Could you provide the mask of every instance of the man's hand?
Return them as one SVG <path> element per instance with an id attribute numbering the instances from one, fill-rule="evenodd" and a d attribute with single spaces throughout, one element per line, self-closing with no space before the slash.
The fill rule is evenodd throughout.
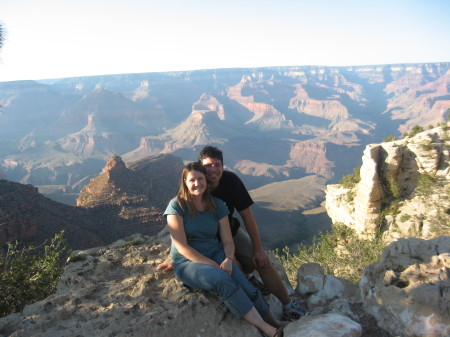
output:
<path id="1" fill-rule="evenodd" d="M 173 271 L 173 266 L 172 261 L 166 261 L 158 265 L 156 269 L 159 270 L 161 270 L 166 273 L 172 271 Z"/>
<path id="2" fill-rule="evenodd" d="M 254 251 L 253 256 L 253 260 L 257 268 L 263 268 L 269 264 L 270 264 L 270 261 L 268 256 L 264 250 L 263 249 L 259 249 L 259 250 Z"/>

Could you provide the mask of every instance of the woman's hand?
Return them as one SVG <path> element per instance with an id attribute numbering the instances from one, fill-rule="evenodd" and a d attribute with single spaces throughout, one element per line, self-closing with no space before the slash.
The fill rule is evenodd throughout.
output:
<path id="1" fill-rule="evenodd" d="M 228 256 L 221 264 L 220 267 L 220 269 L 227 273 L 229 275 L 231 275 L 233 266 L 231 257 L 230 259 Z"/>

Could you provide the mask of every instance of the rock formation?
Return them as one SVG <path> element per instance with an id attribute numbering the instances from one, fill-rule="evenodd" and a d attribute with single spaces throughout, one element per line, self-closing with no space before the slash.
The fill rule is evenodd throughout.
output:
<path id="1" fill-rule="evenodd" d="M 0 247 L 3 248 L 7 242 L 11 242 L 18 241 L 24 244 L 38 246 L 58 233 L 64 230 L 69 246 L 76 249 L 86 248 L 105 244 L 107 241 L 98 233 L 92 220 L 89 213 L 86 209 L 78 208 L 59 203 L 45 197 L 39 193 L 37 189 L 31 185 L 25 185 L 5 180 L 0 180 Z"/>
<path id="2" fill-rule="evenodd" d="M 251 119 L 244 123 L 248 125 L 255 125 L 262 130 L 269 130 L 292 129 L 294 126 L 292 121 L 286 119 L 285 115 L 284 115 L 272 105 L 265 103 L 255 101 L 254 95 L 243 96 L 242 91 L 249 87 L 253 90 L 258 86 L 265 92 L 265 84 L 262 80 L 260 83 L 257 79 L 255 82 L 252 76 L 243 76 L 240 82 L 227 90 L 227 94 L 230 99 L 234 100 L 249 110 L 253 115 Z M 261 73 L 259 77 L 264 77 Z"/>
<path id="3" fill-rule="evenodd" d="M 420 237 L 429 238 L 448 234 L 450 230 L 450 189 L 450 131 L 447 124 L 400 140 L 368 145 L 364 151 L 360 173 L 361 179 L 353 188 L 347 188 L 341 185 L 327 185 L 326 204 L 327 211 L 334 222 L 341 222 L 355 229 L 358 233 L 366 235 L 374 235 L 381 230 L 386 240 L 391 241 L 396 238 L 411 235 Z"/>
<path id="4" fill-rule="evenodd" d="M 96 120 L 97 116 L 93 115 L 88 115 L 87 124 L 82 130 L 68 135 L 58 141 L 58 143 L 62 149 L 68 152 L 88 157 L 100 156 L 108 156 L 113 154 L 126 152 L 133 148 L 133 145 L 119 133 L 111 132 L 104 128 L 100 128 L 95 125 L 99 124 Z"/>
<path id="5" fill-rule="evenodd" d="M 78 199 L 78 207 L 66 205 L 47 198 L 40 194 L 37 188 L 31 185 L 25 185 L 0 179 L 0 246 L 4 246 L 7 242 L 16 240 L 26 244 L 39 245 L 63 229 L 70 247 L 74 249 L 82 249 L 107 244 L 137 232 L 152 236 L 160 231 L 164 224 L 162 214 L 169 200 L 176 194 L 183 165 L 182 160 L 169 154 L 150 157 L 125 165 L 120 156 L 115 155 L 109 158 L 103 173 L 92 179 L 90 183 L 84 187 Z"/>
<path id="6" fill-rule="evenodd" d="M 389 331 L 395 335 L 417 337 L 439 337 L 450 336 L 450 236 L 432 239 L 428 241 L 421 239 L 400 239 L 385 248 L 380 262 L 369 266 L 365 271 L 360 284 L 361 296 L 365 310 L 375 317 L 379 326 Z"/>
<path id="7" fill-rule="evenodd" d="M 156 266 L 167 258 L 170 240 L 167 229 L 152 237 L 136 234 L 107 246 L 73 252 L 58 284 L 56 293 L 41 301 L 27 306 L 23 311 L 0 319 L 0 337 L 34 337 L 117 336 L 152 336 L 156 337 L 173 336 L 238 336 L 259 337 L 261 333 L 244 321 L 235 319 L 215 295 L 202 291 L 189 289 L 176 279 L 173 273 L 163 273 L 156 270 Z M 307 336 L 404 337 L 447 337 L 450 328 L 448 313 L 449 307 L 450 236 L 428 241 L 415 239 L 401 240 L 385 249 L 381 263 L 369 266 L 359 287 L 345 280 L 325 275 L 319 265 L 309 264 L 300 267 L 297 292 L 291 294 L 308 303 L 311 315 L 289 324 L 285 331 L 285 337 Z M 280 303 L 270 294 L 267 299 L 276 315 L 280 315 Z M 287 278 L 277 261 L 273 261 L 287 283 Z"/>
<path id="8" fill-rule="evenodd" d="M 161 154 L 125 164 L 120 156 L 116 155 L 110 157 L 102 173 L 90 181 L 81 192 L 76 205 L 91 208 L 99 206 L 112 205 L 119 205 L 124 208 L 137 206 L 135 207 L 159 208 L 160 210 L 166 207 L 170 199 L 175 195 L 178 188 L 182 169 L 184 165 L 180 158 L 167 154 Z"/>
<path id="9" fill-rule="evenodd" d="M 311 173 L 321 175 L 333 181 L 359 163 L 359 158 L 353 154 L 369 143 L 375 143 L 389 135 L 399 135 L 410 130 L 414 124 L 426 125 L 443 121 L 450 106 L 448 87 L 450 63 L 429 64 L 390 65 L 355 67 L 328 67 L 318 66 L 233 69 L 218 69 L 165 73 L 127 74 L 64 79 L 43 82 L 25 81 L 0 83 L 0 104 L 3 108 L 0 117 L 0 164 L 10 180 L 37 186 L 46 194 L 59 201 L 74 205 L 75 194 L 97 174 L 108 157 L 117 152 L 127 163 L 159 153 L 172 153 L 187 161 L 195 159 L 194 153 L 203 145 L 210 144 L 217 145 L 233 155 L 228 162 L 230 168 L 247 159 L 253 163 L 251 169 L 242 169 L 246 172 L 256 172 L 256 176 L 243 174 L 244 182 L 257 189 L 268 183 L 270 172 L 262 172 L 264 167 L 277 167 L 281 173 L 275 173 L 275 180 L 299 179 Z M 308 150 L 309 155 L 298 155 L 299 151 Z"/>

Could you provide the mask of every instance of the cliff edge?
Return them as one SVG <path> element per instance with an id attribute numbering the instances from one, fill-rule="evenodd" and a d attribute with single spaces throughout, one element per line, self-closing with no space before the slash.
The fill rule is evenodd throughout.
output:
<path id="1" fill-rule="evenodd" d="M 342 184 L 327 186 L 326 195 L 326 209 L 333 222 L 339 222 L 355 229 L 357 233 L 367 236 L 373 236 L 382 233 L 387 243 L 399 238 L 407 237 L 432 238 L 450 234 L 450 122 L 439 127 L 394 141 L 367 145 L 362 158 L 362 165 L 360 169 L 360 181 L 353 186 L 346 186 Z"/>

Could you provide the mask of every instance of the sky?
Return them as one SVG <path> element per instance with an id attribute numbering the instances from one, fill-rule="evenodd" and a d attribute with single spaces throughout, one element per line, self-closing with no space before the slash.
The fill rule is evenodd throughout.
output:
<path id="1" fill-rule="evenodd" d="M 97 75 L 190 70 L 200 69 L 314 65 L 331 66 L 450 62 L 450 0 L 211 0 L 0 0 L 0 21 L 6 30 L 4 45 L 0 53 L 0 81 L 48 79 Z"/>

